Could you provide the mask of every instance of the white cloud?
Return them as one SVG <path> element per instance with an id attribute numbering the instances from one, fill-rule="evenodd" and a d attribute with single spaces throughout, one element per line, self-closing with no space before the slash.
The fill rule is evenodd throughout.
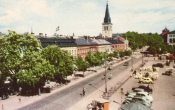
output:
<path id="1" fill-rule="evenodd" d="M 49 35 L 53 35 L 57 26 L 60 26 L 60 31 L 58 31 L 59 34 L 68 35 L 72 35 L 73 32 L 76 35 L 93 35 L 91 36 L 97 35 L 101 32 L 103 19 L 104 19 L 106 4 L 106 0 L 101 1 L 97 0 L 37 0 L 3 0 L 0 5 L 0 24 L 1 24 L 0 28 L 2 32 L 7 32 L 8 29 L 17 31 L 18 33 L 30 32 L 31 26 L 33 27 L 33 31 L 37 34 L 41 32 Z M 170 30 L 175 30 L 175 13 L 174 15 L 175 9 L 175 1 L 173 0 L 131 0 L 121 0 L 123 1 L 110 0 L 108 4 L 109 4 L 109 9 L 111 18 L 113 25 L 113 32 L 125 32 L 129 31 L 146 32 L 156 32 L 160 33 L 165 26 Z"/>

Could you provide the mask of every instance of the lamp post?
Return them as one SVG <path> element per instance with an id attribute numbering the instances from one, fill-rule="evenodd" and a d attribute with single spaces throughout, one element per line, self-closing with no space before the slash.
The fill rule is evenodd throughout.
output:
<path id="1" fill-rule="evenodd" d="M 160 57 L 161 49 L 160 47 L 159 50 L 159 56 L 158 57 L 160 61 L 161 59 L 161 55 Z"/>
<path id="2" fill-rule="evenodd" d="M 106 55 L 105 55 L 105 93 L 107 94 L 107 77 L 106 77 L 106 67 L 108 66 L 106 65 Z M 106 53 L 105 53 L 106 54 Z"/>
<path id="3" fill-rule="evenodd" d="M 132 51 L 132 55 L 131 58 L 132 56 L 132 60 L 131 63 L 132 61 L 132 66 L 131 70 L 133 71 L 133 53 Z"/>
<path id="4" fill-rule="evenodd" d="M 143 63 L 143 47 L 142 49 L 142 65 Z"/>

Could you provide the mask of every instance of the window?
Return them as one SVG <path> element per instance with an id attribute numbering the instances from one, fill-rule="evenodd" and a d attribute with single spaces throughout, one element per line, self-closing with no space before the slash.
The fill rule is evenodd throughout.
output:
<path id="1" fill-rule="evenodd" d="M 173 43 L 175 43 L 175 37 L 173 40 Z"/>

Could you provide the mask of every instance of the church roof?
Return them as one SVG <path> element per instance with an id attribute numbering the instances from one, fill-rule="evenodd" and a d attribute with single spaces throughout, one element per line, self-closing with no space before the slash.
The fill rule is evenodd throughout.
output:
<path id="1" fill-rule="evenodd" d="M 104 23 L 102 24 L 111 24 L 111 20 L 108 7 L 108 2 L 106 5 L 106 10 L 104 19 Z"/>
<path id="2" fill-rule="evenodd" d="M 169 34 L 175 34 L 175 30 L 168 33 Z"/>
<path id="3" fill-rule="evenodd" d="M 162 31 L 164 32 L 165 31 L 169 31 L 166 26 L 164 30 Z"/>

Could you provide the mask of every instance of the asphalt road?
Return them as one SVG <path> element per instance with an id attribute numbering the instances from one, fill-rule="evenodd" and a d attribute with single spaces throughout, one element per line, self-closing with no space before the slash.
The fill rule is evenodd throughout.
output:
<path id="1" fill-rule="evenodd" d="M 78 102 L 81 101 L 82 98 L 80 94 L 82 93 L 82 88 L 85 87 L 86 91 L 86 95 L 90 94 L 91 93 L 99 88 L 105 84 L 105 80 L 103 80 L 101 79 L 105 73 L 105 71 L 99 74 L 94 74 L 93 77 L 86 79 L 81 82 L 70 87 L 60 91 L 50 96 L 39 101 L 23 107 L 17 110 L 49 110 L 47 109 L 54 110 L 65 110 L 72 106 Z M 130 64 L 129 66 L 123 66 L 123 63 L 115 67 L 111 70 L 107 70 L 106 72 L 108 78 L 110 72 L 111 74 L 112 72 L 113 78 L 116 77 L 120 74 L 122 74 L 122 71 L 131 66 L 131 59 L 130 62 L 129 60 Z M 134 57 L 133 62 L 134 63 L 135 63 L 142 59 L 141 58 L 135 59 Z M 93 87 L 89 85 L 90 84 L 94 85 L 93 86 Z M 99 90 L 102 91 L 106 91 L 104 90 Z M 106 80 L 109 81 L 111 80 Z"/>

